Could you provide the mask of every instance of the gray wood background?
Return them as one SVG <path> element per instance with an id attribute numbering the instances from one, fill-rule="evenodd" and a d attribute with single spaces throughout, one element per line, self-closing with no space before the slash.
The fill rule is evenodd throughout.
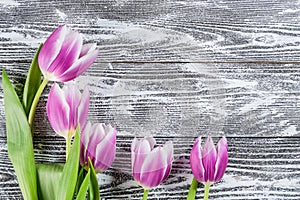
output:
<path id="1" fill-rule="evenodd" d="M 215 142 L 223 135 L 227 136 L 229 144 L 229 161 L 226 173 L 222 181 L 211 187 L 210 198 L 219 200 L 248 199 L 300 199 L 300 36 L 300 2 L 295 0 L 241 0 L 165 1 L 151 0 L 67 1 L 47 1 L 0 0 L 0 66 L 5 69 L 15 84 L 22 84 L 33 56 L 39 44 L 44 41 L 58 25 L 65 23 L 82 33 L 86 42 L 97 42 L 100 53 L 98 59 L 77 81 L 81 86 L 89 84 L 91 92 L 91 104 L 88 118 L 93 122 L 102 122 L 114 124 L 118 130 L 117 157 L 111 169 L 98 176 L 100 184 L 102 199 L 141 199 L 142 190 L 133 180 L 130 169 L 130 145 L 133 138 L 148 135 L 154 135 L 160 145 L 170 139 L 175 143 L 175 157 L 174 166 L 168 179 L 159 187 L 150 191 L 148 199 L 185 199 L 192 177 L 189 165 L 189 153 L 195 138 L 200 135 L 213 135 Z M 64 141 L 52 131 L 45 113 L 45 105 L 49 86 L 42 97 L 36 113 L 34 142 L 36 161 L 44 163 L 53 162 L 64 162 Z M 22 199 L 13 169 L 7 155 L 3 95 L 1 91 L 0 99 L 0 199 Z M 199 187 L 197 196 L 200 200 L 203 196 L 203 188 Z"/>

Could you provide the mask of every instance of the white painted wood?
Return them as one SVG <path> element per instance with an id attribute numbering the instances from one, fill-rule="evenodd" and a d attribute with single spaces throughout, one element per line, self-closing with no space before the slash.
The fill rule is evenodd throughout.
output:
<path id="1" fill-rule="evenodd" d="M 299 62 L 299 44 L 300 40 L 299 17 L 300 4 L 295 0 L 257 1 L 251 2 L 247 0 L 235 1 L 177 1 L 105 1 L 49 1 L 45 2 L 39 1 L 10 0 L 11 3 L 4 2 L 0 3 L 0 10 L 2 14 L 0 18 L 0 59 L 12 62 L 22 62 L 30 59 L 29 54 L 60 24 L 66 23 L 84 34 L 87 41 L 94 41 L 98 43 L 100 51 L 99 61 L 105 62 L 126 61 L 156 61 L 179 62 L 186 61 L 190 62 L 209 61 L 248 61 Z"/>
<path id="2" fill-rule="evenodd" d="M 299 138 L 243 138 L 229 137 L 229 163 L 226 173 L 221 182 L 212 186 L 210 195 L 212 199 L 298 199 L 299 195 L 299 184 L 300 174 L 299 170 L 300 147 Z M 131 174 L 130 159 L 130 143 L 134 137 L 122 136 L 118 136 L 117 145 L 117 156 L 112 168 L 102 174 L 98 175 L 101 191 L 101 199 L 141 199 L 142 190 L 133 179 Z M 156 137 L 158 144 L 162 144 L 169 140 L 174 141 L 175 157 L 172 170 L 168 179 L 159 187 L 150 191 L 149 199 L 185 199 L 188 191 L 188 188 L 192 178 L 189 162 L 189 153 L 195 138 L 191 137 Z M 61 137 L 40 135 L 35 137 L 35 153 L 37 162 L 63 162 L 65 156 L 63 147 L 64 141 Z M 0 144 L 2 157 L 0 166 L 1 174 L 1 199 L 12 199 L 13 197 L 20 198 L 20 192 L 17 185 L 12 167 L 9 163 L 6 150 L 4 149 L 5 139 L 1 137 Z M 197 195 L 200 200 L 203 195 L 203 189 L 200 185 Z M 214 138 L 215 142 L 220 138 Z"/>
<path id="3" fill-rule="evenodd" d="M 133 180 L 130 170 L 130 144 L 134 136 L 154 135 L 160 144 L 171 139 L 175 145 L 175 161 L 170 177 L 160 186 L 150 192 L 149 199 L 185 199 L 192 176 L 189 165 L 189 152 L 195 138 L 200 135 L 212 135 L 215 140 L 225 134 L 229 139 L 229 162 L 227 171 L 222 181 L 211 188 L 210 199 L 300 199 L 300 137 L 299 130 L 300 114 L 299 95 L 300 87 L 299 18 L 300 4 L 296 1 L 245 1 L 143 1 L 54 1 L 42 2 L 37 0 L 33 1 L 6 0 L 0 2 L 0 66 L 5 69 L 13 82 L 20 88 L 24 82 L 28 67 L 39 43 L 43 42 L 59 24 L 65 23 L 82 33 L 86 42 L 97 42 L 100 53 L 98 60 L 82 75 L 76 81 L 81 89 L 88 83 L 91 93 L 91 104 L 88 118 L 93 122 L 102 122 L 114 124 L 118 130 L 117 157 L 111 169 L 98 176 L 100 183 L 101 199 L 141 199 L 142 190 Z M 40 163 L 64 162 L 64 140 L 53 133 L 45 113 L 45 106 L 50 86 L 47 86 L 36 113 L 34 144 L 36 161 Z M 0 93 L 0 199 L 22 199 L 13 169 L 7 154 L 3 100 L 3 92 Z M 199 187 L 197 198 L 202 199 L 203 189 Z"/>

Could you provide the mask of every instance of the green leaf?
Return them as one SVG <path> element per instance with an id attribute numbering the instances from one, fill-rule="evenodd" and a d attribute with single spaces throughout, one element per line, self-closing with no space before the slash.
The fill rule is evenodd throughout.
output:
<path id="1" fill-rule="evenodd" d="M 57 186 L 58 188 L 57 180 L 59 180 L 63 170 L 63 164 L 36 164 L 37 172 L 37 179 L 39 200 L 51 200 L 55 199 L 55 195 L 57 192 Z"/>
<path id="2" fill-rule="evenodd" d="M 41 83 L 41 74 L 42 76 L 38 63 L 38 55 L 43 44 L 40 44 L 40 45 L 32 61 L 26 80 L 23 93 L 23 104 L 26 115 L 27 116 L 28 116 L 31 106 L 32 102 L 39 87 Z"/>
<path id="3" fill-rule="evenodd" d="M 88 172 L 85 177 L 82 183 L 76 198 L 76 200 L 85 200 L 86 198 L 86 194 L 88 189 L 90 178 L 90 171 L 92 170 L 88 170 Z"/>
<path id="4" fill-rule="evenodd" d="M 9 80 L 5 71 L 3 69 L 2 74 L 2 81 L 4 96 L 4 103 L 6 123 L 7 142 L 8 152 L 9 157 L 14 167 L 15 172 L 21 189 L 22 194 L 25 200 L 33 200 L 38 199 L 37 196 L 36 170 L 34 158 L 33 144 L 32 140 L 31 131 L 28 123 L 27 118 L 22 105 L 12 85 Z"/>
<path id="5" fill-rule="evenodd" d="M 93 165 L 89 157 L 89 165 L 91 173 L 90 176 L 90 181 L 89 192 L 89 196 L 88 196 L 90 200 L 99 200 L 100 196 L 100 194 L 98 182 L 96 175 L 96 173 L 94 169 Z"/>
<path id="6" fill-rule="evenodd" d="M 80 171 L 78 175 L 77 181 L 75 189 L 75 191 L 76 195 L 79 191 L 81 185 L 84 179 L 84 170 L 85 172 L 84 167 L 81 167 Z"/>
<path id="7" fill-rule="evenodd" d="M 79 163 L 80 143 L 80 131 L 79 127 L 77 127 L 74 141 L 71 149 L 66 163 L 64 167 L 63 172 L 59 180 L 58 186 L 59 185 L 58 191 L 56 196 L 56 200 L 69 200 L 73 199 L 73 197 L 76 185 L 78 173 Z"/>

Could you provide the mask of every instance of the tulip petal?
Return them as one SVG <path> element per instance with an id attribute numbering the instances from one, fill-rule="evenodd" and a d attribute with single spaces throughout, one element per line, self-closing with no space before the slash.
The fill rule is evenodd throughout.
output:
<path id="1" fill-rule="evenodd" d="M 116 150 L 116 130 L 111 127 L 111 128 L 104 139 L 97 145 L 96 152 L 96 161 L 94 164 L 95 169 L 100 172 L 101 171 L 103 171 L 109 168 L 113 162 L 115 158 Z"/>
<path id="2" fill-rule="evenodd" d="M 205 180 L 205 182 L 214 182 L 215 167 L 217 155 L 216 149 L 213 142 L 212 138 L 209 136 L 203 146 L 202 155 L 202 160 L 205 172 L 204 174 Z"/>
<path id="3" fill-rule="evenodd" d="M 79 57 L 80 58 L 89 53 L 90 52 L 94 51 L 96 48 L 96 43 L 87 43 L 89 44 L 84 44 L 82 47 Z"/>
<path id="4" fill-rule="evenodd" d="M 58 85 L 58 84 L 54 83 L 50 91 L 48 98 L 47 104 L 46 106 L 48 118 L 50 122 L 51 125 L 55 131 L 57 133 L 65 137 L 66 138 L 68 137 L 69 125 L 69 115 L 70 109 L 65 99 L 64 93 Z"/>
<path id="5" fill-rule="evenodd" d="M 80 75 L 96 60 L 98 55 L 98 51 L 97 50 L 93 50 L 95 51 L 90 52 L 77 60 L 72 66 L 61 75 L 60 74 L 59 80 L 63 81 L 61 82 L 66 82 L 75 78 Z"/>
<path id="6" fill-rule="evenodd" d="M 167 141 L 165 145 L 163 146 L 163 150 L 164 152 L 167 156 L 167 162 L 170 163 L 172 162 L 174 158 L 173 155 L 174 150 L 173 147 L 173 143 L 171 141 Z"/>
<path id="7" fill-rule="evenodd" d="M 135 173 L 139 173 L 141 172 L 141 168 L 144 161 L 147 155 L 147 154 L 151 152 L 151 143 L 149 143 L 148 139 L 142 139 L 140 142 L 139 140 L 134 150 L 133 154 L 135 155 L 134 160 L 134 165 L 133 172 Z"/>
<path id="8" fill-rule="evenodd" d="M 169 171 L 166 173 L 166 171 L 170 169 L 168 168 L 163 168 L 150 172 L 145 172 L 141 173 L 139 183 L 140 184 L 146 189 L 147 189 L 151 188 L 156 187 L 164 181 L 163 177 L 167 174 L 168 177 L 170 171 Z"/>
<path id="9" fill-rule="evenodd" d="M 81 94 L 78 88 L 74 82 L 70 82 L 70 83 L 64 85 L 64 87 L 62 89 L 65 95 L 66 100 L 70 107 L 75 107 L 79 106 L 81 95 Z"/>
<path id="10" fill-rule="evenodd" d="M 86 123 L 88 116 L 88 112 L 90 100 L 90 96 L 88 87 L 85 87 L 81 96 L 80 103 L 78 109 L 78 121 L 80 125 L 81 129 L 82 130 L 83 130 L 86 124 Z"/>
<path id="11" fill-rule="evenodd" d="M 105 128 L 106 138 L 107 140 L 111 142 L 109 143 L 116 144 L 116 138 L 117 130 L 110 125 L 111 124 L 107 125 L 103 124 L 104 130 Z"/>
<path id="12" fill-rule="evenodd" d="M 96 150 L 97 146 L 105 136 L 105 131 L 102 125 L 103 124 L 94 124 L 91 129 L 90 132 L 90 136 L 88 146 L 86 153 L 86 157 L 88 158 L 89 156 L 93 164 L 96 160 Z"/>
<path id="13" fill-rule="evenodd" d="M 217 145 L 217 159 L 215 169 L 215 182 L 216 182 L 220 181 L 224 174 L 225 173 L 228 162 L 228 147 L 227 140 L 224 136 L 222 139 L 220 139 Z"/>
<path id="14" fill-rule="evenodd" d="M 86 156 L 86 152 L 87 150 L 90 137 L 91 129 L 92 126 L 90 122 L 87 122 L 86 126 L 85 127 L 81 132 L 80 139 L 80 162 L 81 166 L 83 166 L 87 164 L 88 162 L 88 158 Z"/>
<path id="15" fill-rule="evenodd" d="M 144 139 L 140 140 L 140 141 L 135 138 L 132 143 L 131 148 L 132 165 L 132 169 L 133 177 L 136 179 L 134 180 L 140 181 L 140 175 L 142 166 L 147 155 L 147 154 L 151 152 L 151 148 L 155 143 L 155 139 L 152 137 L 145 137 Z"/>
<path id="16" fill-rule="evenodd" d="M 70 83 L 64 85 L 63 89 L 62 89 L 65 95 L 66 102 L 68 103 L 70 109 L 69 124 L 69 128 L 75 135 L 75 131 L 78 125 L 78 114 L 79 116 L 78 109 L 79 105 L 81 96 L 82 96 L 79 90 L 74 83 Z M 75 136 L 73 134 L 69 136 L 71 137 Z"/>
<path id="17" fill-rule="evenodd" d="M 92 125 L 88 122 L 81 136 L 81 154 L 80 156 L 81 160 L 80 164 L 84 167 L 87 162 L 89 157 L 92 162 L 94 167 L 97 172 L 101 172 L 105 170 L 110 167 L 115 158 L 116 150 L 116 136 L 117 132 L 116 129 L 109 125 L 102 124 L 100 123 Z"/>
<path id="18" fill-rule="evenodd" d="M 139 140 L 136 138 L 134 138 L 131 144 L 131 169 L 134 176 L 134 172 L 133 168 L 134 170 L 135 159 L 136 155 L 135 154 L 135 150 L 138 144 L 139 144 Z M 134 177 L 135 179 L 137 178 L 135 177 Z"/>
<path id="19" fill-rule="evenodd" d="M 141 185 L 142 185 L 147 188 L 150 188 L 158 186 L 162 181 L 165 176 L 166 169 L 167 171 L 168 169 L 168 165 L 167 161 L 168 155 L 163 151 L 162 147 L 157 147 L 150 153 L 149 153 L 145 159 L 141 169 L 140 180 Z"/>
<path id="20" fill-rule="evenodd" d="M 141 170 L 142 173 L 146 172 L 150 172 L 163 168 L 165 169 L 169 163 L 167 163 L 168 156 L 162 147 L 156 147 L 149 153 L 147 155 L 143 163 Z"/>
<path id="21" fill-rule="evenodd" d="M 83 40 L 80 34 L 77 32 L 68 29 L 68 32 L 62 45 L 59 53 L 55 59 L 51 64 L 47 70 L 49 73 L 53 73 L 57 77 L 66 71 L 79 57 L 81 51 Z"/>
<path id="22" fill-rule="evenodd" d="M 149 145 L 151 150 L 153 149 L 156 143 L 156 140 L 151 136 L 148 136 L 144 137 L 144 139 L 145 141 L 146 139 Z"/>
<path id="23" fill-rule="evenodd" d="M 171 170 L 172 164 L 174 158 L 173 153 L 174 152 L 173 147 L 173 143 L 170 141 L 166 142 L 166 143 L 163 148 L 164 153 L 167 155 L 167 162 L 168 164 L 166 169 L 165 174 L 162 180 L 163 181 L 167 178 Z"/>
<path id="24" fill-rule="evenodd" d="M 202 152 L 201 141 L 201 137 L 200 137 L 195 140 L 197 141 L 195 141 L 190 154 L 190 161 L 191 169 L 195 178 L 196 178 L 198 182 L 205 182 L 204 177 L 204 171 L 205 173 L 204 167 L 202 161 Z"/>
<path id="25" fill-rule="evenodd" d="M 41 49 L 38 58 L 38 62 L 41 70 L 44 76 L 47 70 L 51 63 L 52 63 L 59 53 L 66 35 L 67 29 L 65 25 L 61 25 L 63 26 L 58 27 L 49 37 L 44 44 Z"/>

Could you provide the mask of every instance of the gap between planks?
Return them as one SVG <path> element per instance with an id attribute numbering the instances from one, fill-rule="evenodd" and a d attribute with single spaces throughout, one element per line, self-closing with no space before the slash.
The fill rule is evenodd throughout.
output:
<path id="1" fill-rule="evenodd" d="M 107 63 L 116 64 L 123 64 L 121 63 L 128 64 L 144 64 L 142 63 L 149 64 L 176 64 L 174 63 L 181 64 L 181 63 L 184 64 L 190 63 L 197 64 L 274 64 L 278 65 L 291 64 L 300 64 L 300 62 L 296 61 L 292 61 L 288 62 L 284 61 L 280 62 L 276 61 L 152 61 L 154 62 L 148 61 L 116 61 L 108 62 L 100 61 L 99 64 L 109 64 Z"/>
<path id="2" fill-rule="evenodd" d="M 154 62 L 148 61 L 106 61 L 108 62 L 102 61 L 100 61 L 96 63 L 103 64 L 110 64 L 108 63 L 115 64 L 158 64 L 185 64 L 189 63 L 198 64 L 254 64 L 267 65 L 265 64 L 280 65 L 293 64 L 295 65 L 300 64 L 300 61 L 152 61 Z"/>
<path id="3" fill-rule="evenodd" d="M 99 64 L 189 64 L 187 63 L 196 64 L 260 64 L 264 65 L 265 64 L 284 65 L 289 64 L 296 64 L 294 65 L 300 64 L 300 61 L 100 61 L 96 63 Z M 1 60 L 0 64 L 9 63 L 30 63 L 31 61 L 31 59 L 27 60 L 23 60 L 21 61 L 15 60 L 14 61 L 8 60 Z"/>

